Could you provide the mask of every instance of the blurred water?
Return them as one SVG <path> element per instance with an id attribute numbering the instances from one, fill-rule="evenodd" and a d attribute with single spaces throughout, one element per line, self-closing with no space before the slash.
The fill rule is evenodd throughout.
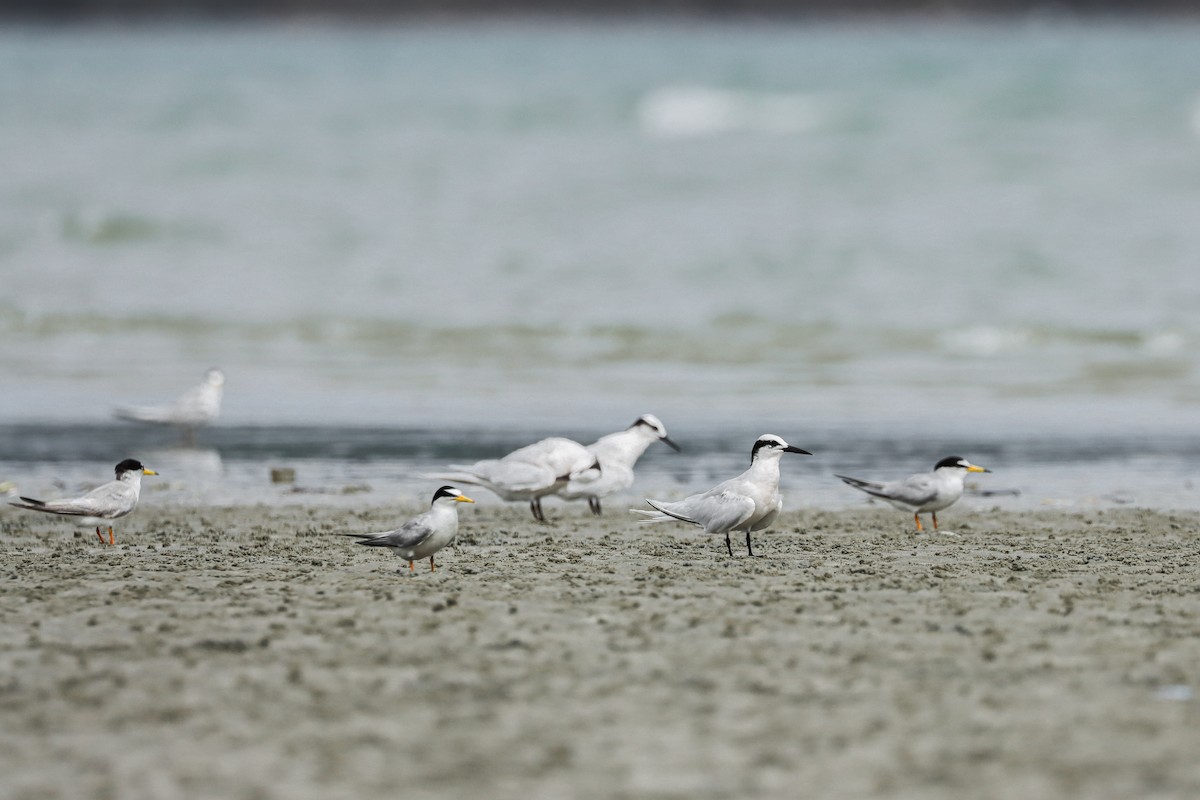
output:
<path id="1" fill-rule="evenodd" d="M 9 464 L 60 463 L 82 446 L 52 435 L 63 450 L 28 459 L 31 424 L 77 433 L 81 424 L 114 449 L 142 446 L 135 428 L 102 426 L 115 404 L 169 399 L 217 364 L 229 375 L 223 424 L 242 432 L 271 428 L 301 450 L 287 455 L 354 464 L 319 444 L 350 429 L 445 432 L 440 447 L 493 434 L 506 444 L 566 431 L 598 436 L 649 410 L 736 460 L 745 440 L 767 430 L 826 443 L 837 459 L 867 468 L 922 468 L 952 442 L 974 460 L 1014 442 L 1051 442 L 1063 465 L 1088 465 L 1070 494 L 1083 497 L 1096 470 L 1109 469 L 1116 484 L 1157 492 L 1169 476 L 1175 504 L 1194 503 L 1184 482 L 1197 474 L 1200 334 L 1200 25 L 1015 22 L 1000 24 L 735 25 L 468 23 L 371 29 L 330 27 L 6 29 L 0 32 L 0 419 Z M 214 430 L 235 463 L 258 462 Z M 1017 448 L 1011 467 L 1047 464 Z M 1153 466 L 1129 469 L 1129 445 Z"/>
<path id="2" fill-rule="evenodd" d="M 57 497 L 89 488 L 111 476 L 113 453 L 135 455 L 160 475 L 144 482 L 147 503 L 175 502 L 199 506 L 306 504 L 354 506 L 382 504 L 410 508 L 426 504 L 438 482 L 425 478 L 451 463 L 501 456 L 545 433 L 513 428 L 400 428 L 285 426 L 217 426 L 205 432 L 197 446 L 185 447 L 166 433 L 106 424 L 0 425 L 0 478 L 17 483 L 17 491 L 37 497 Z M 836 479 L 835 472 L 886 480 L 932 468 L 933 458 L 965 452 L 995 473 L 973 477 L 964 506 L 1032 509 L 1047 507 L 1083 510 L 1127 505 L 1200 510 L 1196 463 L 1200 445 L 1196 437 L 1106 435 L 1081 439 L 1063 436 L 1006 436 L 995 439 L 972 432 L 886 435 L 854 428 L 831 428 L 816 432 L 778 428 L 815 455 L 786 457 L 781 470 L 788 509 L 856 507 L 868 500 Z M 639 462 L 636 486 L 604 501 L 609 514 L 620 518 L 646 497 L 675 497 L 708 487 L 745 469 L 756 433 L 749 428 L 716 432 L 710 428 L 682 425 L 671 432 L 684 449 L 678 454 L 662 445 L 652 446 Z M 554 431 L 588 443 L 609 430 L 568 428 Z M 276 467 L 294 468 L 295 482 L 273 483 L 271 472 Z M 468 491 L 483 506 L 501 502 L 484 489 Z M 559 503 L 551 497 L 546 505 L 553 510 Z"/>

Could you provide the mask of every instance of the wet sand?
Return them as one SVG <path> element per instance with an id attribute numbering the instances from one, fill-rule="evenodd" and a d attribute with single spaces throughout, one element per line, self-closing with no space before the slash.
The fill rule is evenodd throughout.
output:
<path id="1" fill-rule="evenodd" d="M 0 585 L 0 798 L 20 798 L 603 798 L 886 797 L 890 798 L 1199 797 L 1200 781 L 1200 514 L 1133 510 L 1010 512 L 955 508 L 941 516 L 961 536 L 913 535 L 904 514 L 887 510 L 790 512 L 772 533 L 755 535 L 756 559 L 683 525 L 638 526 L 618 507 L 598 521 L 575 509 L 553 508 L 550 525 L 535 524 L 523 508 L 485 505 L 465 510 L 459 542 L 410 576 L 401 560 L 335 534 L 385 529 L 404 516 L 394 508 L 165 508 L 146 505 L 118 526 L 118 547 L 106 548 L 61 520 L 9 510 L 0 515 L 3 580 Z"/>

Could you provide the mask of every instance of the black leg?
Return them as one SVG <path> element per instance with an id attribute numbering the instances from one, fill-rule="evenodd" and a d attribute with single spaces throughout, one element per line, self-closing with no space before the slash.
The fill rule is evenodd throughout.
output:
<path id="1" fill-rule="evenodd" d="M 601 516 L 601 506 L 600 499 L 595 496 L 589 496 L 589 507 L 592 513 L 596 516 Z"/>
<path id="2" fill-rule="evenodd" d="M 726 535 L 726 539 L 727 549 L 731 558 L 732 554 L 731 542 L 728 531 Z"/>
<path id="3" fill-rule="evenodd" d="M 746 533 L 746 543 L 749 556 L 753 557 L 754 555 L 751 546 L 751 542 L 750 533 L 748 530 Z"/>
<path id="4" fill-rule="evenodd" d="M 544 514 L 541 507 L 540 498 L 535 498 L 530 501 L 530 508 L 535 520 L 545 522 Z"/>

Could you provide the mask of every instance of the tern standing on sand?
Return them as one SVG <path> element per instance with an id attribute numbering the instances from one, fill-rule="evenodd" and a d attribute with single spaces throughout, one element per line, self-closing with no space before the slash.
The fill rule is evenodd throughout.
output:
<path id="1" fill-rule="evenodd" d="M 87 517 L 110 520 L 122 517 L 132 512 L 139 501 L 142 475 L 158 475 L 155 471 L 145 468 L 138 460 L 126 459 L 115 466 L 116 480 L 104 484 L 78 498 L 44 501 L 22 496 L 19 502 L 13 502 L 9 504 L 20 508 L 66 516 Z M 115 542 L 113 525 L 108 525 L 108 544 L 112 546 Z M 103 544 L 104 538 L 101 532 L 102 526 L 96 526 L 96 534 Z"/>
<path id="2" fill-rule="evenodd" d="M 724 482 L 705 492 L 674 502 L 647 499 L 647 503 L 657 510 L 652 512 L 636 509 L 632 511 L 646 517 L 643 522 L 649 523 L 674 519 L 700 526 L 707 533 L 725 533 L 728 553 L 732 556 L 730 531 L 745 531 L 748 554 L 753 557 L 750 533 L 770 526 L 782 510 L 782 497 L 779 490 L 780 460 L 784 453 L 812 454 L 808 451 L 790 445 L 776 434 L 762 434 L 752 447 L 750 468 L 740 475 Z"/>
<path id="3" fill-rule="evenodd" d="M 934 530 L 938 529 L 937 513 L 953 504 L 963 495 L 965 478 L 968 473 L 985 473 L 991 470 L 972 464 L 959 456 L 952 456 L 939 460 L 932 472 L 914 474 L 903 480 L 881 483 L 840 475 L 835 476 L 847 484 L 870 495 L 884 500 L 896 508 L 913 513 L 917 532 L 924 531 L 919 513 L 931 513 Z"/>
<path id="4" fill-rule="evenodd" d="M 454 540 L 458 530 L 457 503 L 474 503 L 453 486 L 441 486 L 433 496 L 430 510 L 414 517 L 397 529 L 382 533 L 356 534 L 342 534 L 357 538 L 360 545 L 391 548 L 396 555 L 408 561 L 410 572 L 415 570 L 414 561 L 429 557 L 431 572 L 435 571 L 434 554 Z"/>

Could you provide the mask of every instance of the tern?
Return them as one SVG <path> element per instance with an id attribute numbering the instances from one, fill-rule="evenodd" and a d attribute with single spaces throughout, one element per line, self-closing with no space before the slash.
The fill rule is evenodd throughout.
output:
<path id="1" fill-rule="evenodd" d="M 455 487 L 447 485 L 439 488 L 433 496 L 430 510 L 413 517 L 396 530 L 380 533 L 357 534 L 349 533 L 343 535 L 359 538 L 358 544 L 367 546 L 390 547 L 401 558 L 408 560 L 410 572 L 415 571 L 414 561 L 429 557 L 431 572 L 436 571 L 433 554 L 454 541 L 459 525 L 457 503 L 475 503 L 472 499 L 465 496 Z"/>
<path id="2" fill-rule="evenodd" d="M 142 475 L 158 475 L 155 471 L 145 468 L 138 460 L 126 459 L 115 466 L 116 480 L 104 484 L 77 498 L 46 501 L 20 496 L 20 502 L 9 503 L 15 507 L 67 516 L 87 517 L 110 520 L 122 517 L 132 512 L 139 501 Z M 108 545 L 115 544 L 113 525 L 108 525 Z M 102 544 L 104 539 L 101 531 L 103 526 L 96 526 L 96 533 Z"/>
<path id="3" fill-rule="evenodd" d="M 986 473 L 992 470 L 972 464 L 965 459 L 957 456 L 950 456 L 938 461 L 932 472 L 914 474 L 903 480 L 881 483 L 840 475 L 835 475 L 845 483 L 870 495 L 884 500 L 899 509 L 913 513 L 917 531 L 924 531 L 919 514 L 931 513 L 934 530 L 939 529 L 936 513 L 955 503 L 963 495 L 965 478 L 968 473 Z"/>
<path id="4" fill-rule="evenodd" d="M 541 505 L 541 498 L 553 493 L 570 481 L 576 481 L 581 485 L 600 479 L 602 472 L 596 456 L 578 442 L 560 437 L 551 437 L 519 449 L 499 459 L 482 460 L 468 465 L 450 465 L 445 473 L 428 476 L 486 488 L 505 501 L 528 501 L 534 517 L 539 521 L 546 521 Z"/>
<path id="5" fill-rule="evenodd" d="M 661 421 L 653 414 L 644 414 L 625 430 L 606 435 L 587 447 L 595 456 L 601 470 L 600 478 L 592 480 L 571 480 L 557 490 L 557 495 L 566 500 L 587 498 L 590 509 L 595 516 L 601 515 L 601 498 L 630 487 L 634 479 L 633 467 L 649 446 L 655 442 L 661 441 L 678 452 L 680 447 L 669 438 Z"/>
<path id="6" fill-rule="evenodd" d="M 113 412 L 117 418 L 130 421 L 170 426 L 182 429 L 188 442 L 193 440 L 195 430 L 213 421 L 219 415 L 225 378 L 221 370 L 213 368 L 207 371 L 203 382 L 183 394 L 171 404 L 159 406 L 127 406 L 118 408 Z"/>
<path id="7" fill-rule="evenodd" d="M 812 454 L 808 451 L 791 445 L 775 434 L 763 434 L 755 441 L 751 453 L 751 467 L 740 475 L 721 483 L 709 490 L 675 502 L 646 499 L 655 512 L 636 509 L 631 510 L 646 517 L 642 522 L 650 523 L 674 519 L 700 526 L 707 533 L 724 533 L 729 554 L 732 558 L 730 531 L 745 531 L 748 554 L 753 557 L 750 533 L 770 526 L 782 510 L 782 499 L 779 489 L 780 470 L 779 463 L 783 453 Z"/>

